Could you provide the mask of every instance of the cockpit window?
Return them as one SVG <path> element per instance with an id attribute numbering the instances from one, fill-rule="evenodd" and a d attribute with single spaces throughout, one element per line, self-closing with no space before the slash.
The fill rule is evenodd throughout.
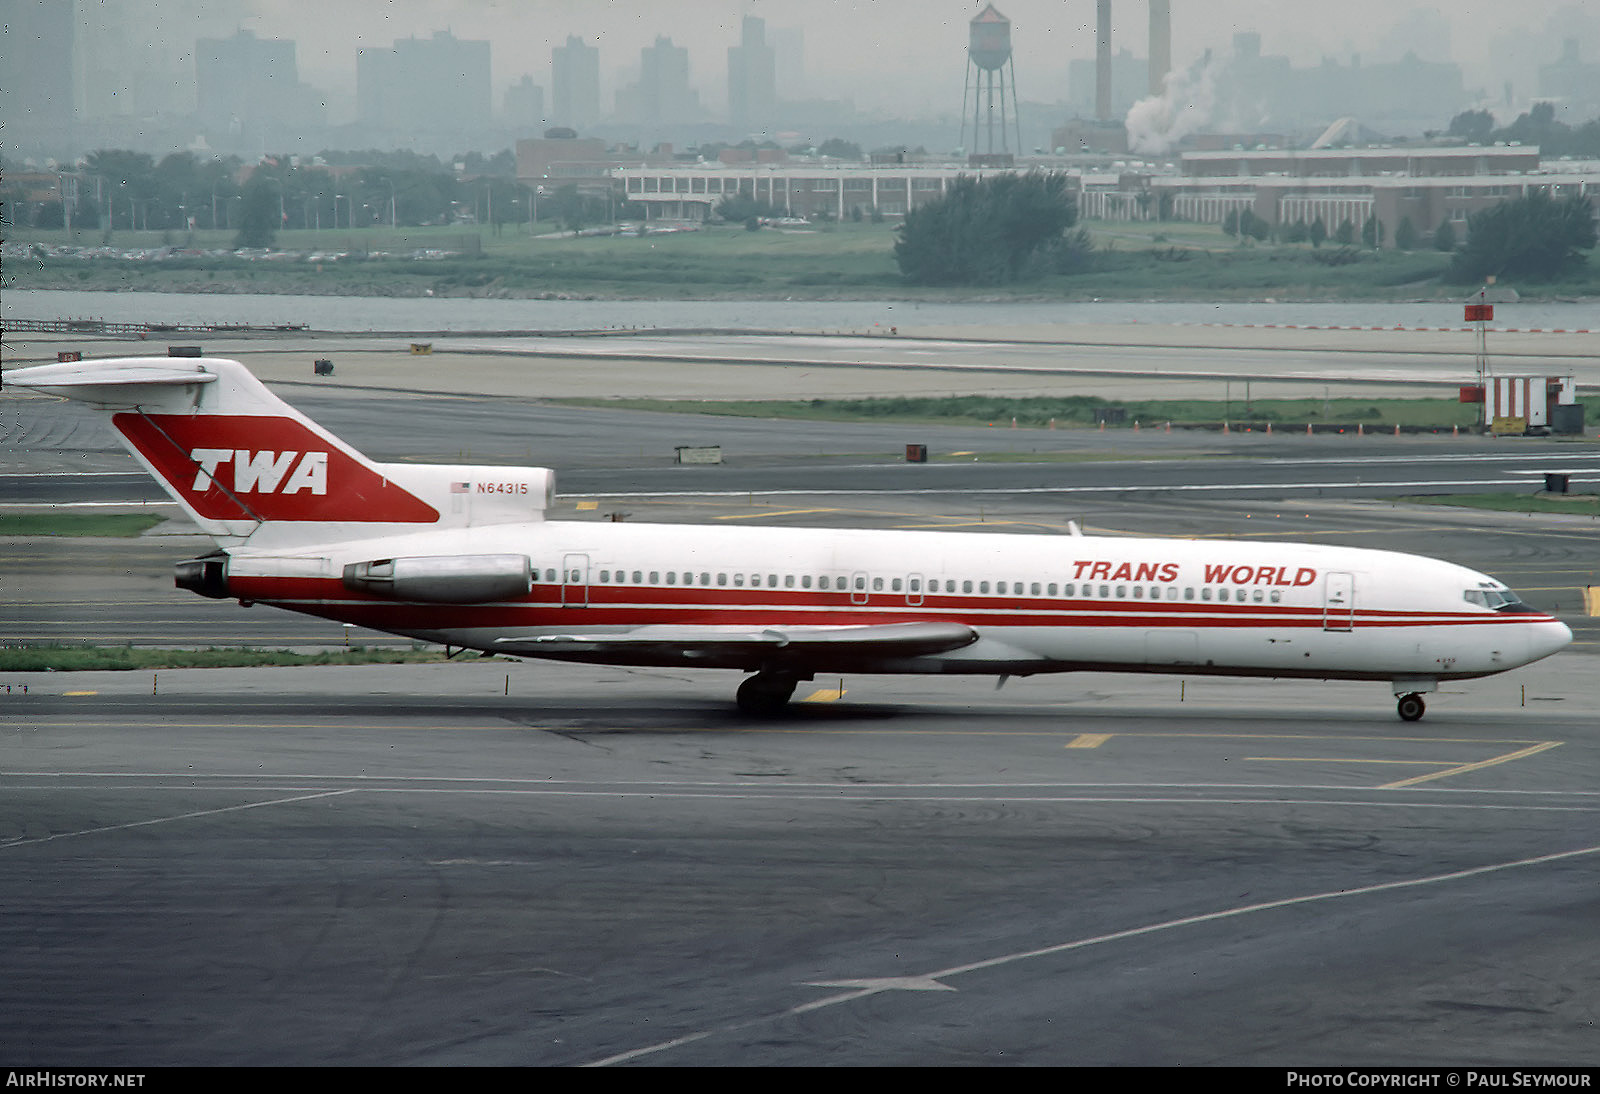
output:
<path id="1" fill-rule="evenodd" d="M 1467 602 L 1496 611 L 1517 612 L 1525 612 L 1533 610 L 1509 590 L 1486 588 L 1468 589 L 1464 591 L 1464 598 Z"/>

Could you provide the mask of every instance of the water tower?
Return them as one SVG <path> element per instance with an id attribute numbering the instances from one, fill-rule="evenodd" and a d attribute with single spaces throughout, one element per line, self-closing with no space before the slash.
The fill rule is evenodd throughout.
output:
<path id="1" fill-rule="evenodd" d="M 1018 127 L 1011 41 L 1011 22 L 990 4 L 971 20 L 966 85 L 964 90 L 962 144 L 974 156 L 1010 155 L 1021 150 L 1020 131 Z M 967 141 L 968 101 L 970 97 L 971 145 Z M 1007 94 L 1010 98 L 1008 116 Z"/>

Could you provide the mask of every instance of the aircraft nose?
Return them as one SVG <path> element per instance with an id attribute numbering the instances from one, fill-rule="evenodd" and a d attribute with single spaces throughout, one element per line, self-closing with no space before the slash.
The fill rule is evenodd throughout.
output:
<path id="1" fill-rule="evenodd" d="M 1570 628 L 1565 624 L 1556 620 L 1536 624 L 1531 628 L 1530 641 L 1530 653 L 1535 660 L 1554 654 L 1571 643 L 1573 637 Z"/>

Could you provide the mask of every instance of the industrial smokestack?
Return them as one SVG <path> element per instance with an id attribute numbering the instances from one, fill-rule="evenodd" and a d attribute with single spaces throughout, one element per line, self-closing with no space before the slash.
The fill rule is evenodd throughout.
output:
<path id="1" fill-rule="evenodd" d="M 1153 96 L 1161 96 L 1165 79 L 1171 70 L 1171 21 L 1170 0 L 1150 0 L 1149 49 L 1149 93 Z"/>
<path id="2" fill-rule="evenodd" d="M 1096 105 L 1096 119 L 1102 122 L 1111 121 L 1112 71 L 1111 44 L 1111 0 L 1097 0 Z"/>

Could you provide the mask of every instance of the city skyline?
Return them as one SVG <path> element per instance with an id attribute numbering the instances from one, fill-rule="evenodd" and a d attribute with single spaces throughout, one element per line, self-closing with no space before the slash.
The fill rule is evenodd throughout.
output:
<path id="1" fill-rule="evenodd" d="M 335 147 L 392 147 L 450 155 L 469 147 L 499 148 L 551 125 L 641 146 L 755 138 L 793 144 L 836 136 L 874 147 L 895 142 L 949 151 L 959 145 L 969 20 L 983 8 L 955 1 L 934 9 L 910 0 L 807 0 L 649 5 L 640 0 L 513 2 L 509 0 L 349 0 L 311 18 L 311 0 L 0 0 L 9 30 L 2 61 L 21 75 L 0 98 L 12 156 L 54 159 L 108 146 L 211 149 L 245 155 Z M 1487 107 L 1505 125 L 1541 94 L 1556 95 L 1571 122 L 1593 117 L 1598 99 L 1583 90 L 1600 60 L 1600 17 L 1567 0 L 1533 0 L 1515 20 L 1497 9 L 1479 21 L 1424 5 L 1389 8 L 1372 0 L 1352 0 L 1333 13 L 1307 10 L 1291 21 L 1262 0 L 1179 0 L 1171 4 L 1173 84 L 1162 98 L 1146 100 L 1149 0 L 1113 4 L 1114 116 L 1170 131 L 1270 132 L 1299 139 L 1351 114 L 1377 134 L 1404 137 L 1441 129 L 1460 111 Z M 999 9 L 1011 21 L 1021 149 L 1055 147 L 1058 127 L 1098 112 L 1083 89 L 1094 64 L 1094 0 L 1007 0 Z M 218 65 L 224 47 L 261 57 L 256 88 L 243 81 L 245 64 Z M 32 45 L 68 36 L 71 44 L 57 55 Z M 670 80 L 644 69 L 670 54 Z M 200 102 L 208 87 L 228 101 Z M 1558 60 L 1568 76 L 1547 79 Z M 383 58 L 394 71 L 378 80 Z"/>
<path id="2" fill-rule="evenodd" d="M 490 41 L 494 101 L 526 75 L 550 91 L 550 52 L 572 35 L 600 50 L 601 109 L 613 113 L 616 92 L 637 79 L 638 57 L 663 34 L 687 51 L 692 87 L 710 112 L 728 112 L 728 48 L 739 44 L 744 16 L 763 18 L 771 30 L 802 31 L 806 42 L 804 86 L 787 93 L 826 98 L 849 96 L 862 111 L 890 114 L 958 113 L 967 23 L 983 6 L 965 1 L 931 5 L 915 0 L 792 0 L 782 5 L 751 0 L 718 4 L 632 0 L 350 0 L 333 6 L 308 0 L 223 0 L 201 6 L 132 0 L 112 6 L 101 0 L 80 0 L 80 18 L 92 31 L 98 15 L 120 27 L 119 47 L 94 60 L 101 68 L 127 58 L 146 69 L 126 76 L 129 84 L 159 82 L 144 62 L 162 57 L 175 86 L 193 72 L 195 44 L 201 38 L 226 38 L 241 29 L 295 43 L 302 81 L 326 93 L 330 124 L 355 119 L 357 53 L 448 30 L 458 38 Z M 1481 5 L 1396 5 L 1373 0 L 1291 10 L 1268 0 L 1179 0 L 1172 4 L 1173 66 L 1184 69 L 1210 51 L 1224 51 L 1239 30 L 1260 33 L 1264 50 L 1301 66 L 1331 60 L 1394 61 L 1410 50 L 1425 60 L 1452 60 L 1462 66 L 1467 84 L 1498 100 L 1503 82 L 1528 84 L 1536 66 L 1555 58 L 1562 38 L 1577 37 L 1589 58 L 1600 56 L 1600 16 L 1569 0 L 1532 0 L 1517 7 Z M 1008 0 L 996 5 L 1013 23 L 1019 94 L 1029 100 L 1047 102 L 1066 100 L 1068 61 L 1093 57 L 1094 0 Z M 1144 56 L 1149 0 L 1123 0 L 1113 6 L 1113 45 Z"/>

